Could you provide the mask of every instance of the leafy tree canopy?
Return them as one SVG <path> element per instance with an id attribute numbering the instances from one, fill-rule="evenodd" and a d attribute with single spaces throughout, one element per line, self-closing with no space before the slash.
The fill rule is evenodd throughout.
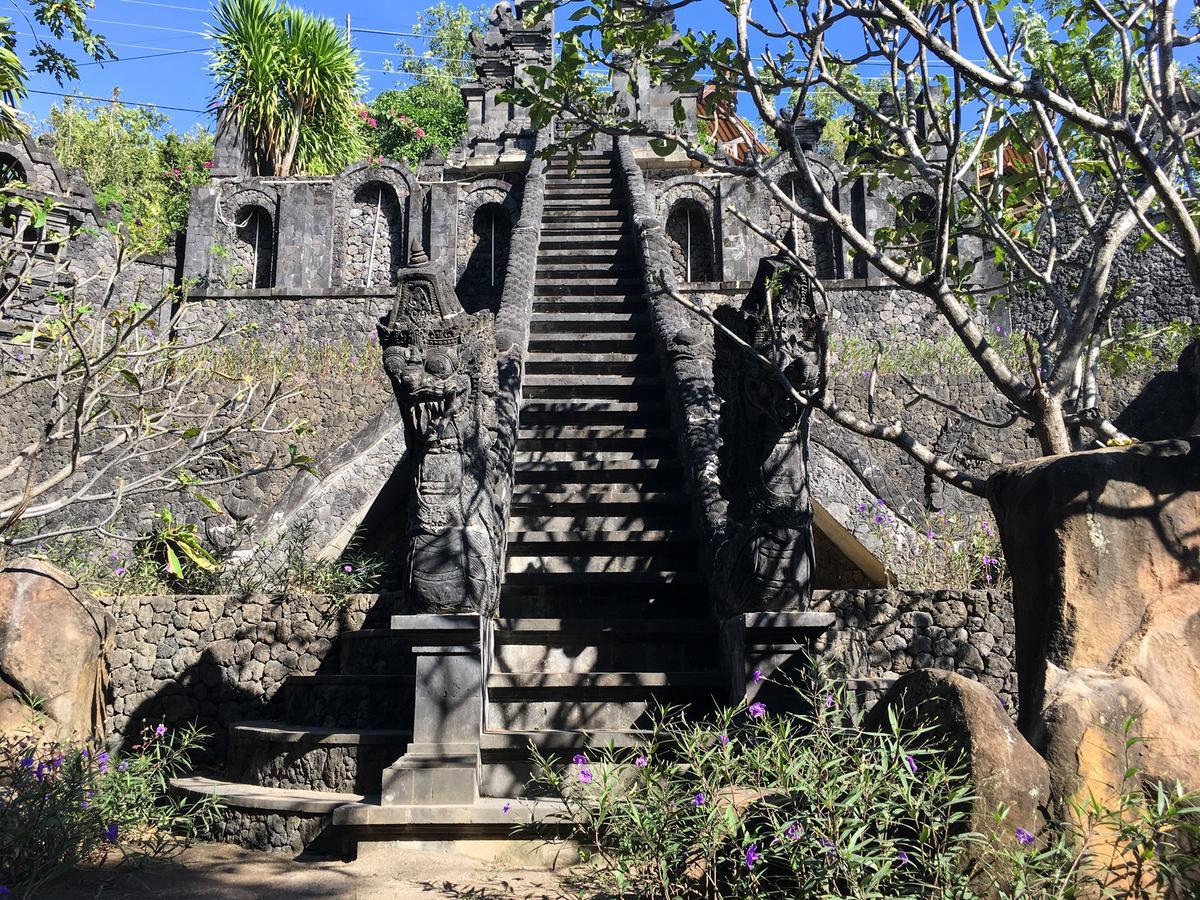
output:
<path id="1" fill-rule="evenodd" d="M 102 206 L 114 201 L 121 204 L 132 247 L 145 252 L 162 252 L 170 236 L 186 226 L 191 187 L 208 181 L 213 149 L 212 136 L 198 127 L 184 135 L 167 129 L 168 118 L 155 109 L 123 107 L 118 103 L 91 105 L 68 100 L 61 106 L 51 107 L 48 126 L 56 138 L 55 151 L 64 166 L 80 170 Z"/>
<path id="2" fill-rule="evenodd" d="M 214 12 L 216 26 L 210 36 L 214 42 L 211 69 L 216 88 L 214 103 L 228 111 L 249 137 L 259 173 L 272 175 L 329 174 L 366 155 L 367 148 L 362 139 L 359 113 L 364 86 L 360 58 L 348 43 L 345 33 L 330 20 L 272 0 L 221 0 Z"/>
<path id="3" fill-rule="evenodd" d="M 482 8 L 473 11 L 461 3 L 455 6 L 440 2 L 420 13 L 412 29 L 415 34 L 428 36 L 423 49 L 416 49 L 404 41 L 396 43 L 402 57 L 398 69 L 414 82 L 411 86 L 381 93 L 372 101 L 367 136 L 373 154 L 415 162 L 427 156 L 436 145 L 444 154 L 459 144 L 466 131 L 466 110 L 459 91 L 460 83 L 475 76 L 470 54 L 470 34 L 473 29 L 486 27 L 486 10 Z"/>

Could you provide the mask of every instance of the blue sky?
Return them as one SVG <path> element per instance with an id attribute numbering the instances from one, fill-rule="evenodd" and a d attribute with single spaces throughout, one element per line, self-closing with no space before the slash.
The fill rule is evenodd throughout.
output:
<path id="1" fill-rule="evenodd" d="M 72 92 L 107 98 L 118 87 L 123 100 L 181 108 L 177 110 L 165 110 L 178 130 L 185 130 L 197 123 L 210 126 L 210 117 L 205 114 L 211 95 L 203 33 L 211 21 L 208 7 L 203 0 L 98 0 L 90 18 L 96 30 L 104 34 L 119 57 L 118 61 L 82 67 L 80 81 L 63 89 L 52 79 L 35 73 L 30 80 L 31 93 L 22 106 L 37 120 L 44 120 L 51 105 L 62 98 L 31 91 Z M 373 94 L 396 85 L 398 76 L 381 71 L 388 56 L 397 59 L 394 49 L 395 37 L 358 32 L 358 28 L 398 31 L 409 31 L 418 13 L 429 4 L 420 0 L 401 0 L 391 3 L 354 1 L 336 4 L 327 0 L 302 0 L 297 4 L 343 23 L 349 11 L 354 42 L 360 51 Z M 12 18 L 18 34 L 18 50 L 24 57 L 32 43 L 30 24 L 22 17 L 22 0 L 0 0 L 1 13 Z M 415 49 L 423 42 L 409 39 Z"/>

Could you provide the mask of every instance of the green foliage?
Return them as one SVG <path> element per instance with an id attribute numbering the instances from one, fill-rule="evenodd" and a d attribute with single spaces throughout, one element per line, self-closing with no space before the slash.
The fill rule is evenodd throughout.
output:
<path id="1" fill-rule="evenodd" d="M 249 135 L 261 175 L 332 174 L 367 153 L 360 131 L 358 113 L 363 85 L 360 59 L 333 21 L 271 0 L 221 0 L 214 12 L 216 27 L 211 37 L 215 44 L 211 69 L 216 87 L 215 104 L 224 108 Z"/>
<path id="2" fill-rule="evenodd" d="M 569 765 L 534 751 L 536 787 L 563 802 L 563 820 L 592 864 L 576 885 L 582 897 L 712 898 L 871 898 L 875 900 L 1029 900 L 1045 898 L 1193 898 L 1200 879 L 1200 795 L 1148 779 L 1132 765 L 1109 802 L 1090 798 L 1036 835 L 1013 826 L 1002 807 L 985 835 L 969 831 L 974 788 L 962 766 L 929 728 L 901 729 L 894 710 L 879 733 L 865 731 L 836 688 L 797 692 L 803 713 L 782 713 L 760 704 L 742 704 L 693 722 L 664 709 L 654 714 L 644 743 L 631 749 L 608 748 L 577 755 Z M 1131 719 L 1125 723 L 1126 751 L 1137 745 Z"/>
<path id="3" fill-rule="evenodd" d="M 1129 761 L 1141 739 L 1134 734 L 1137 719 L 1128 717 L 1123 724 L 1126 772 L 1108 800 L 1089 795 L 1085 800 L 1071 801 L 1068 815 L 1028 847 L 998 846 L 988 860 L 1004 900 L 1022 900 L 1026 898 L 1102 898 L 1108 900 L 1192 900 L 1200 894 L 1200 794 L 1185 790 L 1179 782 L 1165 783 L 1149 778 Z"/>
<path id="4" fill-rule="evenodd" d="M 195 523 L 176 523 L 170 508 L 164 508 L 154 515 L 160 524 L 143 540 L 146 555 L 160 563 L 166 574 L 181 582 L 187 581 L 193 569 L 208 573 L 215 572 L 218 568 L 217 559 L 202 545 Z"/>
<path id="5" fill-rule="evenodd" d="M 1129 324 L 1103 347 L 1101 353 L 1101 362 L 1115 377 L 1124 378 L 1173 367 L 1185 347 L 1200 336 L 1200 325 L 1188 322 L 1172 322 L 1162 327 L 1152 327 L 1136 323 Z"/>
<path id="6" fill-rule="evenodd" d="M 450 92 L 433 81 L 426 81 L 405 89 L 385 91 L 372 100 L 370 115 L 377 125 L 367 127 L 372 156 L 401 159 L 413 164 L 427 157 L 435 146 L 445 154 L 460 143 L 466 131 L 466 108 L 457 90 Z"/>
<path id="7" fill-rule="evenodd" d="M 541 756 L 536 759 L 540 784 L 562 800 L 578 841 L 595 849 L 599 881 L 590 881 L 588 894 L 636 897 L 826 898 L 970 897 L 960 855 L 976 838 L 966 833 L 971 793 L 965 773 L 928 748 L 925 732 L 902 733 L 895 725 L 880 734 L 864 733 L 847 720 L 842 697 L 831 689 L 804 697 L 810 714 L 782 714 L 758 704 L 740 705 L 694 723 L 662 711 L 656 715 L 646 744 L 631 750 L 610 749 L 579 757 L 566 769 Z"/>
<path id="8" fill-rule="evenodd" d="M 79 863 L 100 861 L 113 852 L 124 858 L 167 855 L 179 849 L 205 829 L 219 809 L 213 798 L 193 802 L 171 794 L 169 781 L 189 771 L 188 757 L 201 746 L 205 736 L 192 727 L 171 733 L 161 726 L 143 731 L 142 744 L 123 756 L 80 744 L 45 743 L 28 736 L 10 734 L 0 737 L 0 881 L 14 897 L 47 897 L 47 885 Z"/>
<path id="9" fill-rule="evenodd" d="M 199 128 L 182 135 L 166 129 L 169 119 L 157 110 L 122 106 L 117 103 L 91 105 L 68 98 L 62 106 L 51 107 L 48 126 L 55 136 L 55 152 L 66 168 L 79 168 L 102 207 L 111 202 L 120 202 L 132 249 L 158 253 L 166 249 L 168 238 L 186 226 L 191 189 L 208 181 L 213 151 L 212 136 Z"/>
<path id="10" fill-rule="evenodd" d="M 958 511 L 930 513 L 923 519 L 907 527 L 901 524 L 879 498 L 872 503 L 860 502 L 856 511 L 865 523 L 868 531 L 876 537 L 881 560 L 888 571 L 897 573 L 896 587 L 912 590 L 1006 588 L 1009 575 L 1004 562 L 1001 543 L 992 520 L 984 514 L 973 515 Z"/>
<path id="11" fill-rule="evenodd" d="M 402 159 L 412 163 L 424 159 L 436 146 L 444 155 L 460 143 L 467 127 L 465 106 L 459 89 L 461 82 L 475 77 L 470 54 L 470 31 L 486 27 L 486 14 L 483 8 L 473 11 L 461 3 L 453 6 L 441 1 L 419 13 L 412 29 L 414 34 L 430 36 L 419 49 L 402 40 L 396 44 L 401 55 L 398 70 L 416 82 L 410 86 L 383 92 L 374 99 L 366 116 L 367 130 L 365 135 L 374 156 Z"/>

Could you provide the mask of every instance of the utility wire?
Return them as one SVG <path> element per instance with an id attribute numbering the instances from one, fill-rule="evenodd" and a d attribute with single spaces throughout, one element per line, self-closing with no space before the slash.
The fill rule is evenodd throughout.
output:
<path id="1" fill-rule="evenodd" d="M 53 96 L 70 99 L 75 99 L 105 103 L 114 103 L 118 105 L 206 114 L 210 114 L 212 110 L 207 110 L 163 105 L 151 103 L 122 100 L 111 97 L 106 98 L 72 93 L 68 93 L 36 89 L 28 89 L 28 93 Z"/>

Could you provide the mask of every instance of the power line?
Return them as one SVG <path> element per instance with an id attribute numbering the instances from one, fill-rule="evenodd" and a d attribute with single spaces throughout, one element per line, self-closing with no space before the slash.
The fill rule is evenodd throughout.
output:
<path id="1" fill-rule="evenodd" d="M 160 52 L 136 56 L 117 57 L 117 59 L 100 61 L 91 61 L 79 63 L 79 67 L 99 65 L 103 66 L 116 62 L 123 62 L 159 58 L 187 54 L 206 53 L 209 51 L 205 48 L 197 49 L 171 50 L 164 50 Z"/>
<path id="2" fill-rule="evenodd" d="M 200 8 L 157 2 L 152 2 L 152 0 L 120 0 L 120 2 L 145 6 L 193 12 L 206 13 L 212 12 L 210 8 Z"/>
<path id="3" fill-rule="evenodd" d="M 28 89 L 28 93 L 55 96 L 70 99 L 76 99 L 104 103 L 113 103 L 124 106 L 132 106 L 155 109 L 207 114 L 211 113 L 211 110 L 206 110 L 163 105 L 143 102 L 121 100 L 111 97 L 106 98 L 72 93 L 68 93 L 36 89 Z"/>

